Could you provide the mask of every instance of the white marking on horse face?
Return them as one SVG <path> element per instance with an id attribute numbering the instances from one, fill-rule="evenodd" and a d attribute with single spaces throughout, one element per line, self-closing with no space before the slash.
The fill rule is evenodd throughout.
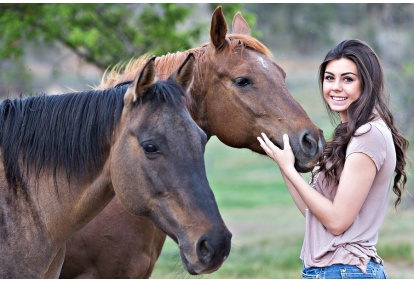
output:
<path id="1" fill-rule="evenodd" d="M 264 69 L 268 69 L 268 67 L 266 63 L 262 57 L 258 56 L 258 58 L 257 56 L 258 60 L 261 64 Z"/>

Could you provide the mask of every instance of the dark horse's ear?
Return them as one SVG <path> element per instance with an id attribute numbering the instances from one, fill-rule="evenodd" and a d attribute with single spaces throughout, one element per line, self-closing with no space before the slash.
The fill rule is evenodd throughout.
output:
<path id="1" fill-rule="evenodd" d="M 228 28 L 224 15 L 223 15 L 221 6 L 218 6 L 213 13 L 212 17 L 210 33 L 211 42 L 212 42 L 216 49 L 216 50 L 220 50 L 225 46 L 226 42 L 225 38 L 228 31 Z"/>
<path id="2" fill-rule="evenodd" d="M 232 33 L 235 34 L 251 35 L 251 30 L 248 24 L 239 11 L 234 17 L 233 19 L 232 26 Z"/>
<path id="3" fill-rule="evenodd" d="M 192 84 L 194 71 L 195 61 L 195 57 L 193 53 L 190 53 L 185 60 L 178 69 L 174 73 L 170 75 L 169 79 L 172 79 L 182 86 L 187 92 L 191 85 Z"/>
<path id="4" fill-rule="evenodd" d="M 156 81 L 156 72 L 155 61 L 156 57 L 154 56 L 149 60 L 141 70 L 139 74 L 128 89 L 124 97 L 124 104 L 127 105 L 134 102 L 148 90 L 148 88 L 152 86 Z"/>

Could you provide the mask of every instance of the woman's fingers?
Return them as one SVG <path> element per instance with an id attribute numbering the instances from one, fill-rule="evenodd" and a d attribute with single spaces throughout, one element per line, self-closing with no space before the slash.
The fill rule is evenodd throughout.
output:
<path id="1" fill-rule="evenodd" d="M 269 157 L 270 157 L 275 161 L 277 161 L 277 155 L 281 150 L 280 148 L 273 144 L 273 142 L 269 139 L 265 133 L 261 133 L 262 137 L 257 137 L 257 138 L 259 141 L 261 146 Z"/>
<path id="2" fill-rule="evenodd" d="M 269 139 L 265 133 L 261 133 L 263 139 L 268 148 L 272 151 L 279 149 L 277 146 L 275 146 L 273 142 Z"/>
<path id="3" fill-rule="evenodd" d="M 286 134 L 283 135 L 284 149 L 286 149 L 291 148 L 288 135 Z"/>
<path id="4" fill-rule="evenodd" d="M 261 134 L 263 138 L 263 139 L 266 143 L 266 144 L 270 145 L 268 144 L 274 145 L 270 140 L 265 133 L 261 133 Z"/>
<path id="5" fill-rule="evenodd" d="M 293 165 L 294 163 L 294 158 L 292 150 L 289 142 L 289 138 L 287 134 L 284 134 L 282 138 L 283 138 L 283 150 L 277 146 L 268 138 L 266 134 L 262 133 L 261 132 L 261 137 L 256 137 L 259 141 L 261 146 L 268 156 L 272 158 L 280 167 L 281 169 L 287 167 L 285 166 Z"/>
<path id="6" fill-rule="evenodd" d="M 269 155 L 271 158 L 272 156 L 272 152 L 271 150 L 266 143 L 261 137 L 257 137 L 257 138 L 259 141 L 261 146 L 268 156 Z"/>

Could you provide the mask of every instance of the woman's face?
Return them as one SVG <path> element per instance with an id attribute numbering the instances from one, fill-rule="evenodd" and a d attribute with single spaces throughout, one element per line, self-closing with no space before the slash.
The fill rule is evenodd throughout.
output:
<path id="1" fill-rule="evenodd" d="M 324 75 L 323 86 L 323 90 L 324 98 L 332 110 L 336 112 L 340 115 L 341 122 L 347 122 L 347 110 L 350 104 L 355 101 L 360 97 L 362 90 L 362 82 L 361 82 L 356 64 L 352 61 L 346 58 L 332 60 L 327 64 Z"/>

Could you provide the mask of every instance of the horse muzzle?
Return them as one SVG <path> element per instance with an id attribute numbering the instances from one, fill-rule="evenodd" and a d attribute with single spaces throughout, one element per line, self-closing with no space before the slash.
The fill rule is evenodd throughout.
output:
<path id="1" fill-rule="evenodd" d="M 302 173 L 306 173 L 312 170 L 317 163 L 321 155 L 323 150 L 323 146 L 325 142 L 322 130 L 320 130 L 317 136 L 315 133 L 308 130 L 304 130 L 300 135 L 297 143 L 293 142 L 291 145 L 295 156 L 295 167 L 298 172 Z"/>
<path id="2" fill-rule="evenodd" d="M 210 231 L 201 236 L 196 243 L 193 252 L 187 254 L 184 249 L 180 247 L 180 254 L 185 268 L 191 275 L 208 274 L 218 270 L 229 255 L 231 247 L 231 239 L 232 235 L 226 228 L 224 232 Z"/>

